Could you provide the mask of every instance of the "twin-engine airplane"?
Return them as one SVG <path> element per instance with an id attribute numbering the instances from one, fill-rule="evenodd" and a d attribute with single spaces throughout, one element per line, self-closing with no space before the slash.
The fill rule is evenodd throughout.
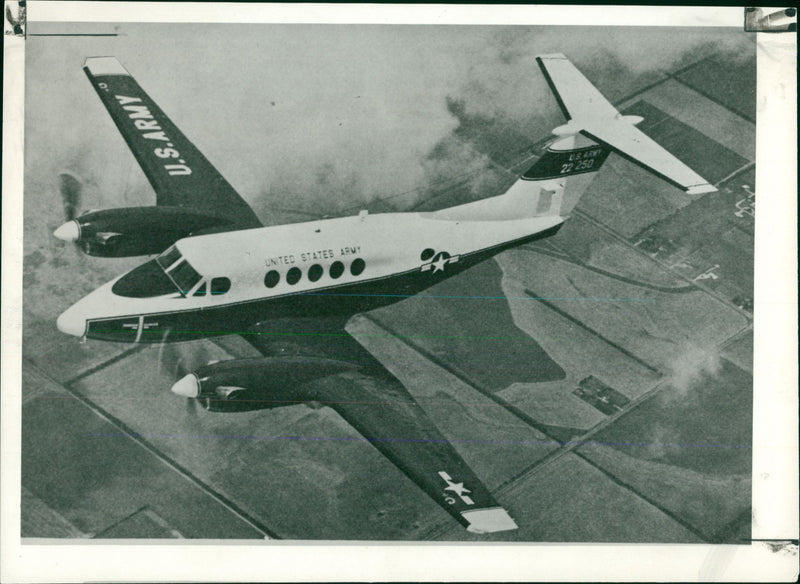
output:
<path id="1" fill-rule="evenodd" d="M 172 122 L 114 57 L 88 57 L 83 69 L 157 194 L 155 207 L 94 210 L 64 224 L 55 231 L 55 237 L 76 243 L 86 254 L 104 257 L 160 254 L 91 293 L 62 313 L 56 323 L 62 332 L 79 337 L 131 343 L 161 343 L 240 333 L 265 355 L 270 352 L 266 339 L 303 330 L 315 330 L 308 338 L 326 338 L 325 349 L 341 340 L 360 362 L 371 358 L 344 330 L 344 323 L 354 314 L 387 305 L 420 292 L 506 249 L 556 234 L 611 151 L 616 151 L 693 195 L 716 189 L 634 126 L 643 118 L 621 115 L 562 53 L 538 56 L 537 61 L 567 119 L 541 157 L 502 195 L 433 212 L 367 214 L 265 228 L 243 199 Z M 266 358 L 211 363 L 177 381 L 171 390 L 215 410 L 240 410 L 318 401 L 328 404 L 471 532 L 483 533 L 515 529 L 517 525 L 396 379 L 375 393 L 346 377 L 353 359 Z M 338 374 L 339 383 L 325 383 Z"/>

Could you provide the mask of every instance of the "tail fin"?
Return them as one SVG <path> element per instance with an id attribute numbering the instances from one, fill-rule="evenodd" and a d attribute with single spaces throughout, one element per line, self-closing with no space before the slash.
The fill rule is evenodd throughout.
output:
<path id="1" fill-rule="evenodd" d="M 568 216 L 612 150 L 643 167 L 690 194 L 699 194 L 717 191 L 714 187 L 661 146 L 634 126 L 643 120 L 637 116 L 622 116 L 563 54 L 537 56 L 537 61 L 568 122 L 554 129 L 555 140 L 548 145 L 543 156 L 503 195 L 439 211 L 434 215 L 449 219 L 467 219 L 500 220 L 533 216 Z"/>
<path id="2" fill-rule="evenodd" d="M 656 174 L 665 180 L 691 194 L 698 194 L 717 191 L 713 186 L 670 153 L 634 126 L 643 119 L 637 116 L 622 116 L 577 69 L 562 53 L 537 57 L 537 61 L 569 122 L 553 130 L 556 136 L 571 136 L 579 133 L 607 147 Z"/>

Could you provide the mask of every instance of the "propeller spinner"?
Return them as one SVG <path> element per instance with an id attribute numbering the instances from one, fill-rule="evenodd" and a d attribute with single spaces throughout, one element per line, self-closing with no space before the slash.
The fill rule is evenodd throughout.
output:
<path id="1" fill-rule="evenodd" d="M 71 242 L 77 241 L 80 237 L 80 227 L 76 219 L 80 213 L 82 202 L 82 184 L 75 176 L 66 172 L 59 175 L 60 183 L 59 187 L 64 213 L 65 223 L 63 224 L 54 231 L 54 236 L 62 241 Z"/>

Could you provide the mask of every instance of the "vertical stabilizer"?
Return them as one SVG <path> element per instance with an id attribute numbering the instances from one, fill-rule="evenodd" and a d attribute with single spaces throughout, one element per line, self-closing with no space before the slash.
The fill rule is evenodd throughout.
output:
<path id="1" fill-rule="evenodd" d="M 432 215 L 441 219 L 464 220 L 506 220 L 527 217 L 558 216 L 567 218 L 610 153 L 610 149 L 580 134 L 557 138 L 546 147 L 542 156 L 502 195 L 438 211 Z"/>
<path id="2" fill-rule="evenodd" d="M 508 192 L 525 191 L 533 197 L 531 202 L 535 205 L 534 216 L 545 215 L 559 215 L 565 217 L 569 215 L 609 155 L 610 149 L 580 134 L 576 134 L 560 138 L 548 145 L 542 157 L 527 171 L 519 179 Z"/>

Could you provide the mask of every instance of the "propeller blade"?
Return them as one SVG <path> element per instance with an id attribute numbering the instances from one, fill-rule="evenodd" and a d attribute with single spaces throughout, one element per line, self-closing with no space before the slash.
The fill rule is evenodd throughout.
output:
<path id="1" fill-rule="evenodd" d="M 79 216 L 82 202 L 82 184 L 75 176 L 69 173 L 62 173 L 59 175 L 60 183 L 60 191 L 64 212 L 65 222 L 69 222 Z"/>
<path id="2" fill-rule="evenodd" d="M 167 328 L 163 333 L 161 342 L 158 349 L 158 361 L 161 374 L 170 378 L 172 382 L 182 378 L 203 366 L 214 361 L 208 350 L 204 345 L 191 342 L 170 343 L 168 340 L 173 330 Z"/>
<path id="3" fill-rule="evenodd" d="M 198 413 L 198 408 L 199 404 L 197 399 L 187 398 L 189 399 L 185 399 L 186 406 L 186 413 L 192 416 L 196 416 Z"/>

